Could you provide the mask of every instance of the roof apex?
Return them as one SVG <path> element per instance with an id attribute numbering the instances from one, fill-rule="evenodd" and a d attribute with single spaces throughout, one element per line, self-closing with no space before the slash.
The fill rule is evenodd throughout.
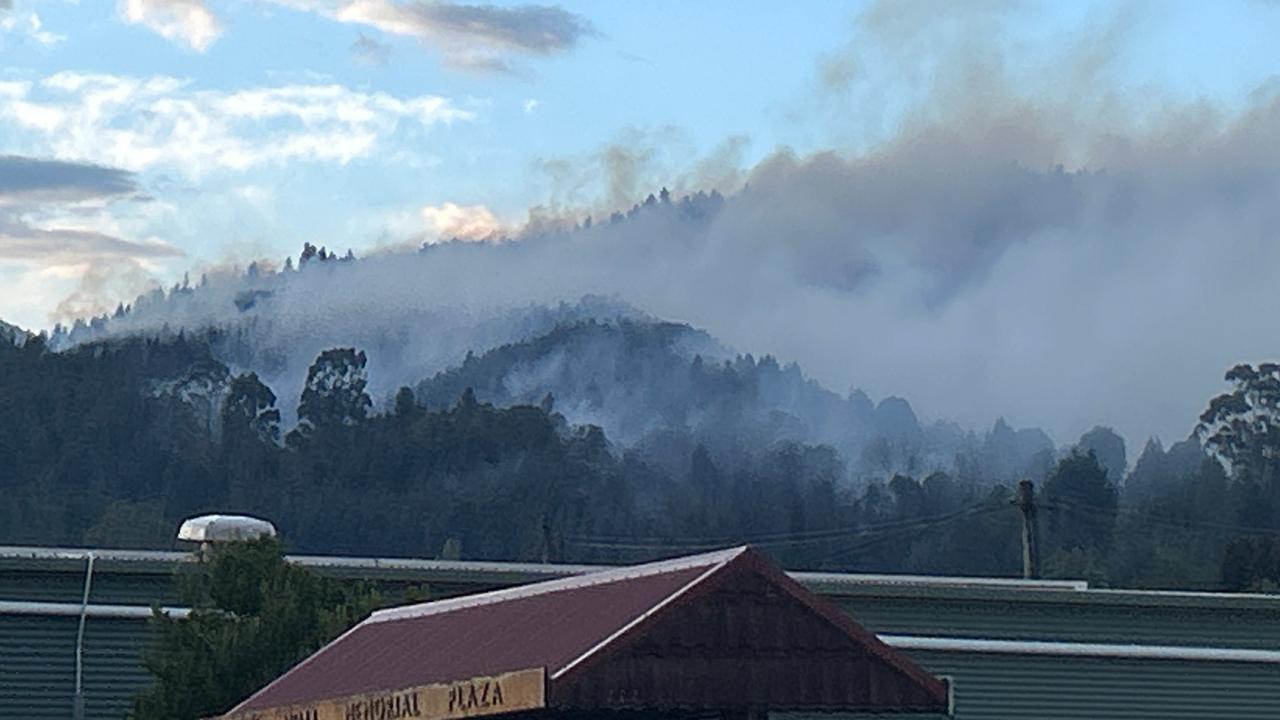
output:
<path id="1" fill-rule="evenodd" d="M 478 594 L 433 601 L 376 611 L 361 624 L 368 624 L 404 620 L 525 598 L 668 573 L 699 567 L 725 566 L 733 559 L 753 551 L 746 545 L 732 548 L 638 565 L 593 572 L 528 585 L 502 589 Z"/>

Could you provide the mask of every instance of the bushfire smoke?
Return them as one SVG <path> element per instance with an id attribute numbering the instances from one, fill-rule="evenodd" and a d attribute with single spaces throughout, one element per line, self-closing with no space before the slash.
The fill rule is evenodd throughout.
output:
<path id="1" fill-rule="evenodd" d="M 621 306 L 700 327 L 731 348 L 793 360 L 826 386 L 905 396 L 927 415 L 985 428 L 998 416 L 1045 427 L 1061 443 L 1098 423 L 1114 425 L 1138 448 L 1147 435 L 1184 438 L 1227 366 L 1274 357 L 1279 347 L 1268 325 L 1279 300 L 1274 276 L 1280 260 L 1280 92 L 1263 87 L 1242 107 L 1226 108 L 1115 88 L 1109 71 L 1124 42 L 1125 18 L 1104 23 L 1057 61 L 1013 71 L 1000 40 L 974 41 L 982 31 L 999 38 L 999 13 L 976 12 L 911 23 L 909 3 L 894 13 L 879 5 L 862 18 L 856 49 L 823 60 L 821 99 L 806 107 L 828 119 L 837 149 L 801 154 L 780 148 L 750 168 L 707 168 L 684 176 L 742 178 L 742 187 L 722 187 L 724 202 L 682 195 L 704 188 L 674 184 L 678 192 L 613 223 L 598 213 L 589 228 L 549 230 L 541 221 L 507 242 L 455 242 L 259 279 L 218 279 L 183 300 L 142 308 L 108 326 L 120 331 L 252 321 L 263 323 L 283 360 L 272 374 L 298 383 L 315 351 L 336 344 L 379 345 L 387 354 L 371 351 L 371 376 L 382 392 L 529 331 L 525 308 L 566 307 L 537 316 L 541 328 L 562 317 L 616 313 Z M 907 107 L 879 124 L 862 117 L 888 72 L 912 79 L 919 92 Z M 637 187 L 643 148 L 629 148 L 622 186 Z M 253 287 L 271 291 L 247 309 L 234 299 Z M 584 295 L 617 299 L 617 305 L 577 304 Z M 841 107 L 860 131 L 840 128 Z"/>

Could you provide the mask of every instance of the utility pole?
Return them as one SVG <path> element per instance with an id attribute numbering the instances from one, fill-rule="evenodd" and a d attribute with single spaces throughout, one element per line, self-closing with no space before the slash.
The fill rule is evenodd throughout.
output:
<path id="1" fill-rule="evenodd" d="M 542 545 L 541 560 L 543 564 L 549 563 L 553 552 L 552 545 L 552 529 L 550 519 L 548 514 L 544 513 L 541 517 Z"/>
<path id="2" fill-rule="evenodd" d="M 1038 532 L 1036 518 L 1036 508 L 1033 483 L 1029 480 L 1023 480 L 1019 482 L 1017 496 L 1012 502 L 1022 513 L 1022 555 L 1023 575 L 1024 579 L 1039 579 L 1039 557 Z"/>

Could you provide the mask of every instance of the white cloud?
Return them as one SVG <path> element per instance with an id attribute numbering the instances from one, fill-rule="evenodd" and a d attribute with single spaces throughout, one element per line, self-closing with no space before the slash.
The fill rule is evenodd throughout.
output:
<path id="1" fill-rule="evenodd" d="M 442 51 L 446 63 L 454 67 L 486 72 L 516 72 L 507 61 L 509 55 L 548 56 L 570 50 L 586 37 L 596 32 L 587 20 L 556 6 L 526 4 L 513 7 L 502 7 L 490 4 L 463 4 L 440 0 L 410 0 L 399 2 L 388 0 L 269 0 L 278 5 L 305 12 L 315 12 L 338 22 L 366 26 L 388 34 L 416 38 Z"/>
<path id="2" fill-rule="evenodd" d="M 222 25 L 217 17 L 202 0 L 119 0 L 118 11 L 120 16 L 126 23 L 143 25 L 171 42 L 184 44 L 193 50 L 202 53 L 209 48 L 222 32 Z"/>
<path id="3" fill-rule="evenodd" d="M 42 29 L 42 23 L 39 17 L 36 13 L 32 13 L 29 18 L 28 28 L 29 36 L 41 44 L 47 47 L 57 44 L 66 40 L 66 36 L 49 32 Z"/>
<path id="4" fill-rule="evenodd" d="M 74 266 L 118 263 L 124 261 L 145 263 L 183 256 L 183 251 L 165 240 L 144 232 L 148 217 L 168 209 L 161 203 L 148 200 L 140 202 L 140 189 L 133 174 L 118 169 L 93 165 L 14 156 L 0 156 L 0 260 L 23 262 L 35 267 Z"/>
<path id="5" fill-rule="evenodd" d="M 30 89 L 32 83 L 24 81 L 0 81 L 0 100 L 10 100 L 23 97 Z"/>
<path id="6" fill-rule="evenodd" d="M 252 205 L 262 208 L 268 207 L 275 202 L 276 196 L 276 192 L 273 187 L 256 184 L 249 184 L 236 187 L 233 191 L 234 194 L 242 200 Z"/>
<path id="7" fill-rule="evenodd" d="M 0 258 L 11 260 L 25 260 L 54 265 L 75 264 L 98 258 L 130 258 L 135 259 L 173 257 L 183 255 L 179 249 L 159 239 L 136 242 L 109 235 L 91 227 L 75 226 L 34 227 L 11 217 L 0 216 Z"/>
<path id="8" fill-rule="evenodd" d="M 37 13 L 32 12 L 24 16 L 12 14 L 0 18 L 0 32 L 19 32 L 46 47 L 50 47 L 66 40 L 65 36 L 49 32 L 43 29 L 42 21 Z"/>
<path id="9" fill-rule="evenodd" d="M 259 165 L 304 160 L 344 163 L 373 154 L 384 139 L 404 129 L 421 129 L 473 119 L 474 113 L 458 108 L 447 98 L 431 95 L 401 98 L 380 92 L 365 92 L 334 84 L 304 84 L 222 91 L 196 89 L 187 81 L 162 76 L 143 78 L 61 72 L 35 83 L 10 83 L 0 87 L 0 121 L 8 125 L 16 139 L 23 134 L 32 151 L 128 169 L 173 168 L 194 179 L 216 169 L 244 170 Z"/>
<path id="10" fill-rule="evenodd" d="M 429 242 L 432 236 L 438 240 L 460 239 L 476 241 L 499 238 L 507 228 L 488 207 L 482 205 L 460 206 L 450 201 L 437 206 L 426 206 L 421 209 L 420 215 L 426 228 Z"/>
<path id="11" fill-rule="evenodd" d="M 97 315 L 110 311 L 119 298 L 132 297 L 156 284 L 158 274 L 169 262 L 182 262 L 183 251 L 159 237 L 147 236 L 141 240 L 126 239 L 129 234 L 123 223 L 105 208 L 93 213 L 57 214 L 70 207 L 56 204 L 51 207 L 28 207 L 26 213 L 0 212 L 0 281 L 7 290 L 0 294 L 0 315 L 32 328 L 44 327 L 53 322 Z M 40 217 L 40 222 L 28 222 L 25 215 Z"/>
<path id="12" fill-rule="evenodd" d="M 0 298 L 0 319 L 17 324 L 25 328 L 38 330 L 51 324 L 51 310 L 62 296 L 71 290 L 82 271 L 78 269 L 68 267 L 46 268 L 34 268 L 25 262 L 7 261 L 0 257 L 0 282 L 6 291 Z"/>
<path id="13" fill-rule="evenodd" d="M 531 114 L 540 107 L 541 103 L 538 99 L 529 98 L 524 101 L 522 106 L 525 114 Z"/>

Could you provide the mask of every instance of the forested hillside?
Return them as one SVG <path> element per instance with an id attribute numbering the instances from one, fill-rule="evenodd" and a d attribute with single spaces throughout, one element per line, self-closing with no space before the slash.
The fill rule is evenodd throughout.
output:
<path id="1" fill-rule="evenodd" d="M 936 470 L 954 471 L 961 465 L 992 483 L 1041 473 L 1054 462 L 1054 443 L 1039 429 L 1013 430 L 1001 419 L 984 438 L 944 422 L 922 424 L 907 401 L 892 396 L 876 403 L 856 388 L 843 397 L 806 378 L 796 363 L 781 365 L 773 356 L 732 355 L 706 334 L 684 325 L 622 318 L 611 323 L 594 320 L 559 325 L 550 332 L 465 358 L 463 363 L 419 383 L 416 396 L 429 407 L 447 407 L 469 387 L 480 401 L 498 405 L 537 404 L 550 397 L 558 411 L 575 422 L 600 425 L 611 439 L 676 472 L 696 445 L 704 446 L 718 462 L 733 466 L 757 449 L 780 443 L 810 443 L 834 448 L 853 480 L 886 480 L 899 473 L 922 477 Z"/>
<path id="2" fill-rule="evenodd" d="M 794 567 L 925 573 L 1015 575 L 1019 570 L 1019 515 L 1011 505 L 1013 481 L 1023 475 L 1038 481 L 1046 571 L 1116 585 L 1210 588 L 1270 587 L 1277 578 L 1278 487 L 1273 396 L 1279 383 L 1274 365 L 1232 370 L 1235 392 L 1212 400 L 1203 420 L 1207 455 L 1196 441 L 1147 445 L 1129 472 L 1122 440 L 1103 427 L 1086 434 L 1076 447 L 1057 451 L 1036 431 L 1015 431 L 1002 422 L 981 438 L 953 429 L 955 455 L 943 469 L 911 469 L 891 453 L 930 443 L 906 405 L 834 396 L 766 358 L 713 363 L 664 354 L 687 339 L 698 346 L 710 340 L 681 325 L 595 324 L 561 326 L 542 338 L 476 356 L 377 407 L 368 393 L 369 357 L 357 348 L 334 348 L 319 354 L 304 376 L 294 426 L 284 423 L 275 393 L 253 373 L 232 373 L 214 354 L 217 337 L 115 340 L 52 353 L 40 337 L 0 345 L 0 493 L 0 542 L 166 548 L 180 519 L 205 511 L 248 512 L 273 519 L 297 552 L 614 562 L 642 559 L 752 540 Z M 812 441 L 806 423 L 842 412 L 873 438 L 852 465 L 830 444 Z M 617 438 L 599 425 L 569 422 L 560 411 L 561 397 L 597 406 L 617 426 Z M 545 379 L 516 386 L 511 378 L 542 368 Z M 595 379 L 578 371 L 580 364 L 617 373 Z M 637 409 L 620 420 L 607 412 L 612 403 Z M 877 447 L 890 454 L 887 466 L 874 468 Z M 592 347 L 610 358 L 583 356 Z"/>
<path id="3" fill-rule="evenodd" d="M 938 470 L 953 472 L 962 465 L 988 482 L 1010 483 L 1028 475 L 1040 475 L 1056 460 L 1054 443 L 1038 428 L 1015 429 L 1000 419 L 987 434 L 978 434 L 948 422 L 922 422 L 906 399 L 891 396 L 875 401 L 855 387 L 842 396 L 806 376 L 798 364 L 734 351 L 701 329 L 655 318 L 616 298 L 589 295 L 549 304 L 476 302 L 460 305 L 457 297 L 437 297 L 410 275 L 388 284 L 388 274 L 416 264 L 418 273 L 431 268 L 437 253 L 489 255 L 520 252 L 509 247 L 427 247 L 392 264 L 387 257 L 358 259 L 306 243 L 298 257 L 277 270 L 253 263 L 243 272 L 226 272 L 146 293 L 111 314 L 54 328 L 46 343 L 61 352 L 86 344 L 141 337 L 169 340 L 179 333 L 206 341 L 212 358 L 239 372 L 253 372 L 278 395 L 282 423 L 293 426 L 309 363 L 327 348 L 353 346 L 365 351 L 372 404 L 386 410 L 400 386 L 411 386 L 424 406 L 444 409 L 471 387 L 479 401 L 503 407 L 518 404 L 540 405 L 549 395 L 569 424 L 600 426 L 614 444 L 634 450 L 671 473 L 680 473 L 695 445 L 703 445 L 719 463 L 734 466 L 757 449 L 788 441 L 832 447 L 857 485 L 901 473 L 921 477 Z M 701 193 L 676 200 L 665 194 L 612 217 L 609 225 L 700 227 L 714 217 L 724 199 Z M 521 240 L 522 245 L 564 240 L 553 233 Z M 589 222 L 569 235 L 589 235 Z"/>

